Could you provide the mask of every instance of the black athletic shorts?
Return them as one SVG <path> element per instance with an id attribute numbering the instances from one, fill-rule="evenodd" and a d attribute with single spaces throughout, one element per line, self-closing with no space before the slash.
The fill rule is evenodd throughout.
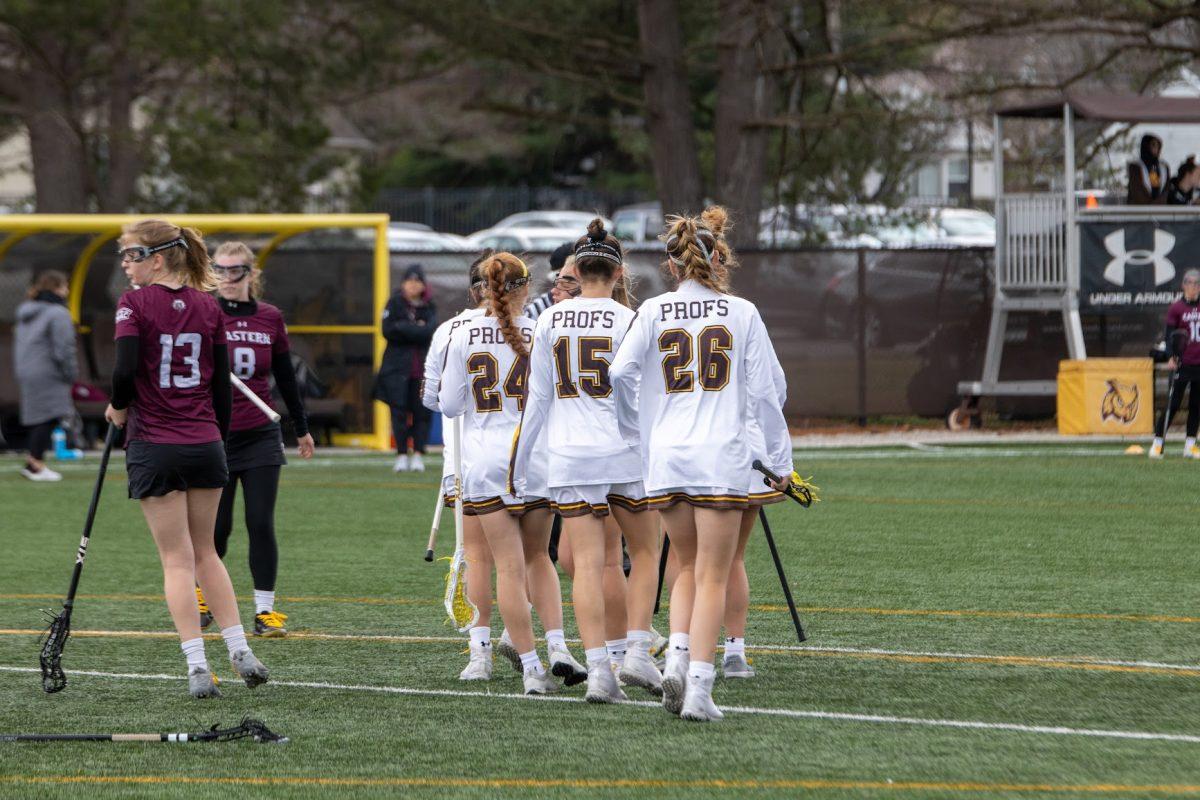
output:
<path id="1" fill-rule="evenodd" d="M 271 423 L 257 428 L 229 433 L 225 443 L 225 451 L 229 473 L 241 472 L 254 468 L 270 466 L 282 466 L 286 464 L 281 430 L 278 424 Z"/>
<path id="2" fill-rule="evenodd" d="M 128 492 L 131 499 L 163 496 L 173 491 L 184 491 L 190 489 L 217 489 L 226 487 L 228 476 L 223 443 L 219 441 L 201 444 L 161 444 L 135 440 L 129 443 L 126 454 L 126 466 L 128 478 Z"/>

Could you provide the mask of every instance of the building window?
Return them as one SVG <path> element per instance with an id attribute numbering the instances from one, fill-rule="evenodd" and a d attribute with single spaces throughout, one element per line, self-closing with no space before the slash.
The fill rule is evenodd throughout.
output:
<path id="1" fill-rule="evenodd" d="M 947 189 L 948 198 L 956 199 L 966 198 L 969 193 L 970 185 L 969 167 L 967 159 L 952 159 L 947 161 L 948 174 Z"/>

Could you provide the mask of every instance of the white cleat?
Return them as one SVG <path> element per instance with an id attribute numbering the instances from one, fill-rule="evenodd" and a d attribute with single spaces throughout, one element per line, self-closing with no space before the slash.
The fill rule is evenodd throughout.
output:
<path id="1" fill-rule="evenodd" d="M 230 661 L 235 671 L 244 681 L 248 688 L 252 689 L 269 681 L 269 673 L 267 669 L 257 657 L 249 649 L 238 651 L 230 656 Z"/>
<path id="2" fill-rule="evenodd" d="M 626 686 L 635 686 L 643 688 L 652 694 L 661 697 L 663 693 L 663 680 L 661 675 L 650 655 L 648 642 L 636 642 L 631 645 L 619 674 L 620 682 Z"/>
<path id="3" fill-rule="evenodd" d="M 410 466 L 409 456 L 406 454 L 402 454 L 397 456 L 392 468 L 393 473 L 399 473 L 409 471 Z"/>
<path id="4" fill-rule="evenodd" d="M 1200 445 L 1193 445 L 1192 447 L 1184 450 L 1183 457 L 1186 459 L 1200 459 Z"/>
<path id="5" fill-rule="evenodd" d="M 722 665 L 722 674 L 724 678 L 746 679 L 754 677 L 756 673 L 753 667 L 743 655 L 727 655 L 724 659 Z"/>
<path id="6" fill-rule="evenodd" d="M 576 660 L 565 646 L 560 647 L 548 647 L 548 655 L 552 674 L 563 681 L 566 686 L 573 686 L 588 680 L 589 671 Z"/>
<path id="7" fill-rule="evenodd" d="M 508 660 L 515 671 L 519 674 L 523 673 L 523 669 L 520 658 L 520 654 L 512 642 L 506 629 L 504 629 L 494 648 L 495 654 Z"/>
<path id="8" fill-rule="evenodd" d="M 616 677 L 608 661 L 591 667 L 587 672 L 587 689 L 585 700 L 591 703 L 612 703 L 629 700 L 618 684 Z"/>
<path id="9" fill-rule="evenodd" d="M 1158 460 L 1163 458 L 1163 445 L 1152 444 L 1148 453 L 1148 457 L 1153 460 Z"/>
<path id="10" fill-rule="evenodd" d="M 550 674 L 544 671 L 540 673 L 533 669 L 528 669 L 523 674 L 524 691 L 526 695 L 535 694 L 549 694 L 557 691 L 558 687 L 553 678 Z"/>
<path id="11" fill-rule="evenodd" d="M 423 473 L 425 471 L 425 467 L 421 453 L 415 453 L 410 456 L 408 470 L 414 472 L 419 472 Z"/>
<path id="12" fill-rule="evenodd" d="M 669 652 L 661 683 L 663 707 L 669 712 L 675 715 L 679 715 L 683 707 L 685 694 L 687 686 L 687 672 L 689 664 L 689 654 L 685 651 Z"/>
<path id="13" fill-rule="evenodd" d="M 19 471 L 21 475 L 29 480 L 36 482 L 57 482 L 62 480 L 61 474 L 47 467 L 44 467 L 36 472 L 26 467 Z"/>
<path id="14" fill-rule="evenodd" d="M 208 668 L 198 666 L 189 671 L 188 678 L 190 695 L 198 699 L 217 698 L 221 697 L 221 693 L 217 685 L 218 681 L 216 677 Z"/>
<path id="15" fill-rule="evenodd" d="M 714 703 L 711 695 L 713 684 L 713 675 L 703 679 L 698 679 L 692 676 L 688 676 L 686 695 L 680 715 L 683 719 L 706 722 L 719 720 L 723 718 L 723 714 Z"/>
<path id="16" fill-rule="evenodd" d="M 492 647 L 489 645 L 484 647 L 470 646 L 470 657 L 467 665 L 458 677 L 462 681 L 486 681 L 492 679 L 493 661 Z"/>

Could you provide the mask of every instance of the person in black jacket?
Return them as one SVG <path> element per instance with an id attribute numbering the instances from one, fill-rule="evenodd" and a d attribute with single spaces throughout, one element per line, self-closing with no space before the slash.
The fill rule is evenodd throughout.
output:
<path id="1" fill-rule="evenodd" d="M 404 274 L 399 291 L 392 296 L 383 312 L 382 332 L 387 344 L 374 392 L 375 398 L 388 404 L 391 408 L 393 431 L 398 455 L 392 471 L 424 471 L 423 457 L 431 413 L 422 405 L 420 393 L 425 357 L 438 321 L 422 267 L 418 263 L 409 266 Z M 413 453 L 409 454 L 408 441 L 411 436 Z"/>

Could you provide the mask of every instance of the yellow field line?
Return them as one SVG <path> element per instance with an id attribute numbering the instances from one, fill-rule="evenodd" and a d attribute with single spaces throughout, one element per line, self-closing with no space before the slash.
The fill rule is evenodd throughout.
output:
<path id="1" fill-rule="evenodd" d="M 397 777 L 357 778 L 290 776 L 264 777 L 150 775 L 112 776 L 90 775 L 0 775 L 0 783 L 29 784 L 229 785 L 338 787 L 351 788 L 445 788 L 617 790 L 628 789 L 805 790 L 850 790 L 918 792 L 1025 793 L 1132 794 L 1191 795 L 1200 794 L 1200 785 L 1176 784 L 1132 785 L 1128 784 L 1081 784 L 897 781 L 801 779 L 767 780 L 708 779 L 692 780 L 646 779 L 550 779 L 524 778 Z"/>
<path id="2" fill-rule="evenodd" d="M 1153 664 L 1098 662 L 1053 657 L 939 653 L 885 652 L 845 648 L 807 649 L 751 646 L 752 652 L 777 654 L 799 657 L 838 658 L 887 661 L 914 664 L 972 664 L 1174 676 L 1200 678 L 1200 667 Z M 316 632 L 294 631 L 288 634 L 289 639 L 438 645 L 442 644 L 463 645 L 463 637 L 374 634 L 333 634 Z M 105 630 L 72 630 L 72 636 L 85 638 L 175 639 L 178 634 L 172 631 Z M 0 629 L 0 636 L 42 636 L 45 631 L 37 629 Z M 202 636 L 213 641 L 221 639 L 221 634 L 209 633 Z"/>
<path id="3" fill-rule="evenodd" d="M 1200 624 L 1200 617 L 1162 614 L 1041 612 L 965 609 L 897 609 L 892 608 L 799 606 L 797 611 L 808 614 L 854 614 L 870 616 L 921 616 L 966 618 L 1078 620 L 1189 624 Z M 279 596 L 278 602 L 360 604 L 368 605 L 429 606 L 441 605 L 441 600 L 430 598 L 312 596 Z M 79 599 L 122 601 L 143 601 L 164 602 L 163 596 L 146 594 L 82 594 Z M 37 593 L 0 593 L 0 600 L 61 600 L 61 595 Z M 776 604 L 751 604 L 750 610 L 766 612 L 787 612 L 787 606 Z M 241 600 L 250 601 L 251 596 L 241 596 Z"/>

